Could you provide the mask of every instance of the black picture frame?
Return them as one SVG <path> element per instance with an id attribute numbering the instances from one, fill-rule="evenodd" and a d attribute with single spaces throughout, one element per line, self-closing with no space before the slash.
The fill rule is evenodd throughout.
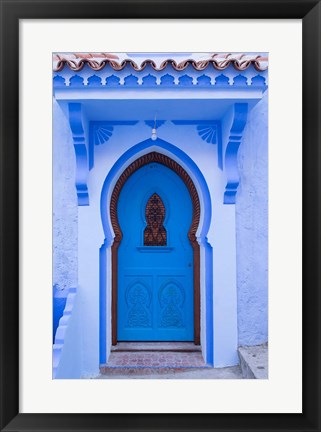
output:
<path id="1" fill-rule="evenodd" d="M 321 154 L 320 149 L 321 115 L 321 18 L 321 2 L 308 0 L 198 0 L 174 0 L 169 2 L 164 0 L 117 0 L 70 0 L 62 1 L 0 0 L 1 26 L 1 136 L 0 157 L 1 169 L 0 258 L 1 272 L 0 307 L 1 329 L 0 423 L 1 431 L 166 431 L 224 431 L 228 430 L 269 431 L 321 431 L 320 407 L 321 403 L 320 336 L 320 258 L 320 205 Z M 19 407 L 19 26 L 19 19 L 28 19 L 141 18 L 208 18 L 224 19 L 229 18 L 302 19 L 303 27 L 303 343 L 303 414 L 91 414 L 19 414 Z M 286 179 L 282 188 L 291 188 L 291 179 Z"/>

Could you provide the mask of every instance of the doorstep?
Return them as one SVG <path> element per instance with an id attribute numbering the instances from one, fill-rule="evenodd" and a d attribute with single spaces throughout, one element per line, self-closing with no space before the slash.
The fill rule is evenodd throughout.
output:
<path id="1" fill-rule="evenodd" d="M 200 346 L 197 346 L 192 343 L 178 342 L 169 343 L 155 342 L 138 343 L 134 342 L 122 342 L 113 347 L 107 363 L 99 367 L 102 374 L 111 372 L 112 369 L 140 369 L 140 373 L 144 369 L 176 369 L 211 368 L 211 365 L 207 365 L 204 360 L 202 355 Z"/>
<path id="2" fill-rule="evenodd" d="M 192 342 L 120 342 L 111 348 L 111 352 L 120 352 L 125 351 L 129 352 L 134 351 L 165 351 L 192 352 L 201 351 L 200 345 L 196 345 Z"/>

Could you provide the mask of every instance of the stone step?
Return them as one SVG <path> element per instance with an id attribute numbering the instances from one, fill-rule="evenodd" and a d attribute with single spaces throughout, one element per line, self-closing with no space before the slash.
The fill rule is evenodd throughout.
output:
<path id="1" fill-rule="evenodd" d="M 268 344 L 262 344 L 264 345 L 248 346 L 239 347 L 238 352 L 242 374 L 244 379 L 268 379 Z"/>
<path id="2" fill-rule="evenodd" d="M 232 379 L 242 379 L 242 374 L 240 366 L 232 366 L 234 367 L 220 368 L 207 367 L 199 368 L 125 368 L 107 368 L 103 373 L 96 377 L 96 379 L 176 379 Z"/>
<path id="3" fill-rule="evenodd" d="M 120 342 L 111 348 L 111 352 L 120 352 L 143 351 L 152 351 L 152 352 L 156 351 L 177 352 L 200 352 L 202 348 L 198 345 L 196 345 L 192 342 Z"/>
<path id="4" fill-rule="evenodd" d="M 106 365 L 102 365 L 100 368 L 100 377 L 126 377 L 128 378 L 138 376 L 147 376 L 153 377 L 165 375 L 164 376 L 172 375 L 174 378 L 183 374 L 190 373 L 194 373 L 198 375 L 203 374 L 207 371 L 213 372 L 213 368 L 207 366 L 201 367 L 136 367 L 109 367 Z M 204 378 L 204 375 L 200 376 Z M 241 372 L 239 378 L 241 377 Z"/>

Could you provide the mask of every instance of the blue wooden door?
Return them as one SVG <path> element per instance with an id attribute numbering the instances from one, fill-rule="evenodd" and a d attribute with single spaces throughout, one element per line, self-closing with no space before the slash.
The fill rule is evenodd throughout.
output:
<path id="1" fill-rule="evenodd" d="M 117 209 L 119 221 L 123 236 L 118 252 L 117 332 L 119 341 L 192 341 L 194 337 L 194 326 L 193 322 L 194 306 L 193 283 L 193 250 L 187 235 L 192 221 L 192 202 L 187 188 L 179 176 L 172 170 L 158 163 L 151 163 L 141 168 L 129 177 L 120 194 Z"/>

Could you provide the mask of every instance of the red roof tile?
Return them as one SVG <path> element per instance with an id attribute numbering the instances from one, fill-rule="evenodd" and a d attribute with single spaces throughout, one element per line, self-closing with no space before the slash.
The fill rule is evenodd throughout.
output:
<path id="1" fill-rule="evenodd" d="M 257 71 L 265 71 L 268 67 L 268 57 L 257 53 L 197 53 L 190 56 L 175 53 L 168 55 L 159 53 L 155 54 L 134 54 L 129 56 L 125 53 L 55 53 L 53 56 L 53 70 L 56 72 L 61 71 L 66 66 L 75 71 L 79 71 L 86 65 L 96 71 L 102 70 L 107 64 L 116 71 L 123 70 L 128 64 L 136 71 L 142 71 L 149 65 L 156 71 L 163 71 L 167 66 L 171 66 L 178 71 L 182 71 L 190 65 L 197 71 L 202 71 L 211 66 L 218 70 L 223 70 L 227 68 L 231 65 L 237 70 L 242 71 L 253 65 Z"/>

